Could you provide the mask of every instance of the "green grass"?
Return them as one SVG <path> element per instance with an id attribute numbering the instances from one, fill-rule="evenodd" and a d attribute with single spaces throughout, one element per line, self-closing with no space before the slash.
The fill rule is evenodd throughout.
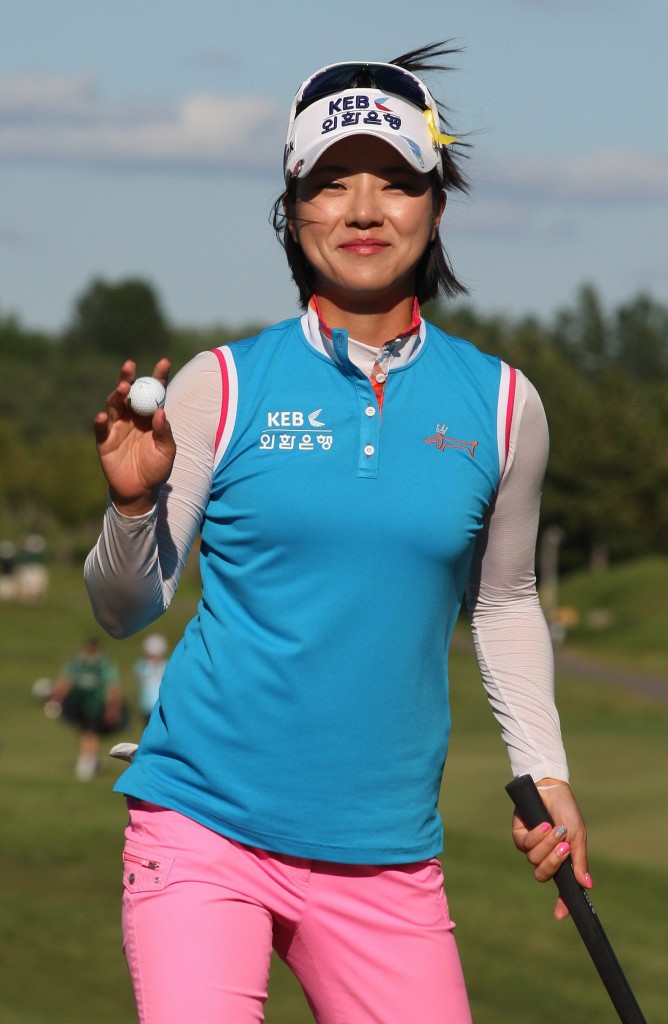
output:
<path id="1" fill-rule="evenodd" d="M 476 686 L 475 670 L 461 658 L 453 659 L 454 695 L 454 735 L 445 776 L 442 802 L 447 841 L 444 863 L 476 1024 L 573 1021 L 609 1023 L 615 1016 L 572 923 L 552 920 L 555 886 L 537 886 L 509 841 L 509 801 L 502 789 L 509 774 L 493 721 L 484 712 L 484 699 L 467 690 Z M 665 756 L 668 708 L 582 678 L 559 676 L 559 702 L 574 786 L 588 822 L 590 866 L 594 882 L 592 898 L 610 939 L 650 1022 L 664 1018 L 668 991 L 664 970 L 668 925 L 660 909 L 668 897 L 668 878 L 665 868 L 668 845 L 668 774 Z"/>
<path id="2" fill-rule="evenodd" d="M 52 676 L 85 635 L 94 629 L 79 573 L 56 572 L 47 605 L 33 609 L 1 605 L 2 657 L 0 664 L 0 879 L 0 1021 L 9 1024 L 129 1024 L 136 1019 L 119 939 L 120 857 L 125 816 L 123 802 L 109 790 L 121 767 L 109 759 L 103 776 L 84 786 L 71 776 L 77 738 L 64 724 L 47 720 L 29 694 L 32 683 L 38 676 Z M 452 657 L 454 729 L 442 800 L 447 840 L 444 862 L 448 892 L 477 1024 L 563 1024 L 563 1020 L 607 1024 L 616 1016 L 572 924 L 553 921 L 554 885 L 538 886 L 509 838 L 511 807 L 503 788 L 509 774 L 505 753 L 471 658 L 461 653 Z M 665 759 L 668 707 L 580 677 L 559 677 L 560 708 L 576 788 L 588 821 L 595 905 L 649 1021 L 664 1019 L 668 996 L 665 974 L 668 830 L 668 772 Z M 312 1019 L 297 984 L 280 962 L 273 968 L 267 1024 L 306 1024 Z M 196 588 L 189 585 L 159 627 L 174 642 L 196 605 Z M 133 692 L 131 666 L 139 652 L 140 638 L 106 644 L 119 663 L 127 692 Z M 634 645 L 628 630 L 614 633 Z M 136 723 L 126 737 L 137 736 Z"/>
<path id="3" fill-rule="evenodd" d="M 576 609 L 580 622 L 567 634 L 566 647 L 581 649 L 612 665 L 634 667 L 668 676 L 668 643 L 666 639 L 666 624 L 668 620 L 668 558 L 654 557 L 623 564 L 604 572 L 575 574 L 566 578 L 560 586 L 559 605 Z"/>

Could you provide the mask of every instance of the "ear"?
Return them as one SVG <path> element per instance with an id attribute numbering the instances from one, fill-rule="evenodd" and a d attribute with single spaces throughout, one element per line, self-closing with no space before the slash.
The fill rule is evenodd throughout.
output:
<path id="1" fill-rule="evenodd" d="M 432 242 L 435 239 L 438 232 L 443 214 L 446 206 L 447 198 L 447 193 L 443 190 L 440 194 L 439 201 L 435 204 L 433 226 L 431 238 Z"/>
<path id="2" fill-rule="evenodd" d="M 284 212 L 286 219 L 286 225 L 294 243 L 299 245 L 298 232 L 294 218 L 290 215 L 290 205 L 287 197 L 287 193 L 285 193 L 282 198 L 282 203 Z"/>

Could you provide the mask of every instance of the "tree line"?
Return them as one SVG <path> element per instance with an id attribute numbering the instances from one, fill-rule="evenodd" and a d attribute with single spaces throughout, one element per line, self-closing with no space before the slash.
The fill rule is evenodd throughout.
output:
<path id="1" fill-rule="evenodd" d="M 585 284 L 571 303 L 547 322 L 532 316 L 519 318 L 481 314 L 471 305 L 433 303 L 424 314 L 447 332 L 464 338 L 522 370 L 536 386 L 544 402 L 550 428 L 551 456 L 543 494 L 541 527 L 556 526 L 563 532 L 562 565 L 566 570 L 653 553 L 668 554 L 668 310 L 644 293 L 610 311 L 604 309 L 594 288 Z M 155 359 L 168 354 L 175 370 L 197 352 L 253 333 L 262 325 L 250 323 L 235 331 L 219 325 L 208 330 L 177 328 L 168 323 L 155 289 L 144 280 L 131 279 L 118 282 L 92 281 L 75 304 L 70 322 L 59 336 L 26 330 L 15 317 L 0 315 L 0 536 L 40 532 L 75 554 L 85 549 L 99 526 L 105 496 L 91 433 L 91 421 L 116 377 L 120 363 L 129 356 L 137 361 L 140 373 L 150 373 Z"/>

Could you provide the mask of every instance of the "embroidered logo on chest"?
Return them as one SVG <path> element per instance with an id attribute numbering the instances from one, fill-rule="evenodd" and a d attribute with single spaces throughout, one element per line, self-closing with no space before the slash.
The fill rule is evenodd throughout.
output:
<path id="1" fill-rule="evenodd" d="M 432 436 L 425 438 L 425 444 L 433 444 L 438 451 L 444 451 L 449 448 L 462 450 L 468 452 L 471 458 L 474 458 L 475 450 L 479 443 L 477 440 L 469 441 L 454 438 L 448 435 L 449 428 L 443 424 L 436 424 L 436 431 Z"/>

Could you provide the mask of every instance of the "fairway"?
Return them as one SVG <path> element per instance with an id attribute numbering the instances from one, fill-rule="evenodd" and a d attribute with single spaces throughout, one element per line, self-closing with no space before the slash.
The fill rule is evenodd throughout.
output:
<path id="1" fill-rule="evenodd" d="M 123 801 L 109 790 L 122 767 L 109 759 L 103 775 L 86 785 L 72 777 L 77 736 L 64 725 L 47 719 L 29 692 L 35 678 L 54 675 L 87 634 L 95 631 L 79 571 L 56 571 L 46 606 L 31 608 L 0 606 L 2 633 L 0 741 L 2 796 L 0 935 L 0 1021 L 9 1024 L 131 1024 L 136 1018 L 119 940 L 120 857 L 125 816 Z M 571 921 L 556 923 L 551 916 L 556 893 L 554 885 L 538 886 L 510 840 L 511 804 L 503 788 L 509 777 L 508 762 L 471 656 L 457 653 L 452 659 L 453 736 L 441 803 L 446 827 L 445 875 L 476 1024 L 561 1024 L 565 1021 L 608 1024 L 616 1017 Z M 559 675 L 559 702 L 574 783 L 589 826 L 593 902 L 649 1022 L 662 1021 L 668 1001 L 665 961 L 668 936 L 665 908 L 668 904 L 668 766 L 666 762 L 668 706 L 582 677 Z M 280 963 L 273 970 L 267 1014 L 268 1024 L 306 1024 L 312 1019 L 297 985 Z M 194 610 L 198 594 L 191 575 L 159 627 L 173 643 Z M 140 653 L 140 637 L 125 641 L 105 641 L 106 650 L 118 661 L 126 693 L 135 698 L 131 666 Z M 137 738 L 138 718 L 120 739 Z"/>

